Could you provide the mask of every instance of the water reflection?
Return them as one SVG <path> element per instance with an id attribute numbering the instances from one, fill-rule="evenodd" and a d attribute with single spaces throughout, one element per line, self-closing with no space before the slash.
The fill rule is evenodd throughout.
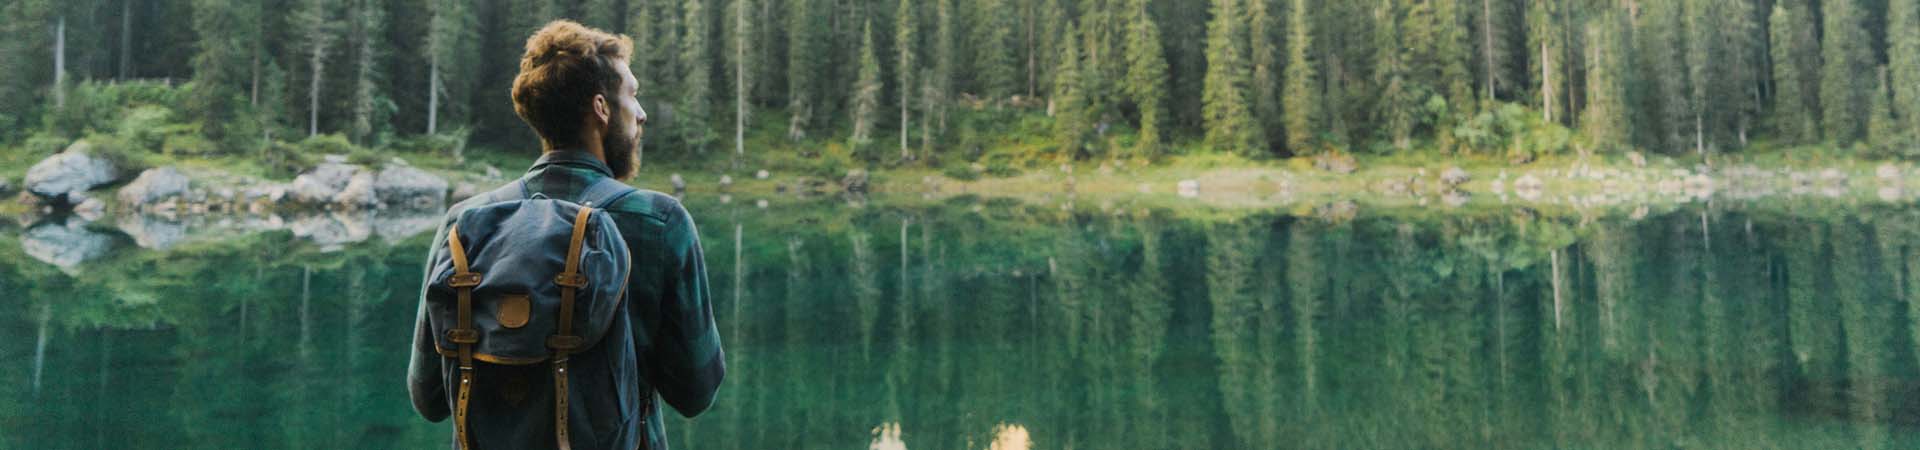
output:
<path id="1" fill-rule="evenodd" d="M 1226 217 L 1123 208 L 1103 212 L 960 202 L 914 206 L 695 204 L 732 372 L 711 415 L 670 425 L 673 441 L 696 448 L 1032 449 L 1039 448 L 1910 448 L 1920 444 L 1916 346 L 1920 341 L 1920 210 L 1714 207 L 1619 218 L 1541 215 L 1522 209 L 1402 216 L 1355 213 Z M 302 233 L 300 227 L 223 228 L 189 221 L 179 238 L 125 239 L 103 224 L 40 223 L 0 240 L 0 307 L 21 313 L 0 318 L 0 376 L 0 446 L 30 448 L 420 448 L 444 445 L 446 429 L 413 418 L 400 385 L 426 235 L 379 231 L 383 218 L 346 218 L 366 231 Z M 84 258 L 42 255 L 50 249 L 86 249 L 47 238 L 60 232 L 107 240 L 104 250 Z M 159 230 L 164 226 L 120 218 L 118 228 Z M 360 236 L 383 244 L 315 237 Z M 210 239 L 193 229 L 232 230 Z"/>

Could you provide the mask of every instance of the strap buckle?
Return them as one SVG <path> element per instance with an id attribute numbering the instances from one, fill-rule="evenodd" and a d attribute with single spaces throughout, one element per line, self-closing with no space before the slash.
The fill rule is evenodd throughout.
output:
<path id="1" fill-rule="evenodd" d="M 582 274 L 576 273 L 563 273 L 555 277 L 554 282 L 561 286 L 570 287 L 578 289 L 586 287 L 589 279 Z"/>
<path id="2" fill-rule="evenodd" d="M 481 282 L 482 278 L 479 273 L 467 273 L 463 274 L 455 274 L 449 278 L 449 286 L 455 288 L 465 288 L 478 286 Z"/>
<path id="3" fill-rule="evenodd" d="M 457 344 L 473 344 L 479 342 L 479 333 L 473 329 L 449 329 L 446 333 L 449 340 Z"/>
<path id="4" fill-rule="evenodd" d="M 571 352 L 580 348 L 583 342 L 583 338 L 579 336 L 565 335 L 554 335 L 548 337 L 546 342 L 548 347 L 554 350 L 562 352 Z"/>

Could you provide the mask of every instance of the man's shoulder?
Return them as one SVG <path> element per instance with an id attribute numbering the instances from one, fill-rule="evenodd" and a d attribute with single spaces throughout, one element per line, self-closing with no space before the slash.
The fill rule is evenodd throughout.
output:
<path id="1" fill-rule="evenodd" d="M 604 206 L 606 210 L 622 215 L 637 216 L 648 220 L 657 221 L 664 224 L 677 220 L 686 214 L 685 208 L 677 198 L 671 195 L 648 189 L 635 188 L 634 192 L 624 196 L 613 204 Z"/>

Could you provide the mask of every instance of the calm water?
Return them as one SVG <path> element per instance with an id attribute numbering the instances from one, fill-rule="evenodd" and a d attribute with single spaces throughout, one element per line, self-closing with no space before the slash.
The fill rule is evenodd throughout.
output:
<path id="1" fill-rule="evenodd" d="M 880 429 L 907 449 L 979 449 L 1025 441 L 1035 449 L 1495 448 L 1913 448 L 1920 445 L 1920 284 L 1920 209 L 1699 206 L 1628 217 L 1542 217 L 1523 209 L 1436 215 L 1255 214 L 1046 208 L 960 201 L 908 208 L 828 202 L 756 206 L 694 199 L 731 371 L 714 410 L 696 420 L 668 422 L 676 446 L 694 449 L 868 449 Z M 0 448 L 432 448 L 444 444 L 448 427 L 419 420 L 409 408 L 402 379 L 426 235 L 409 235 L 423 220 L 177 225 L 111 218 L 89 225 L 0 225 L 0 349 Z"/>

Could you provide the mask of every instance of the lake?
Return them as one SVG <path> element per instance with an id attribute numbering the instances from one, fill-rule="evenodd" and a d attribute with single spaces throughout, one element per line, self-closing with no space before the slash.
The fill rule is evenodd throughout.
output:
<path id="1" fill-rule="evenodd" d="M 1385 211 L 1346 203 L 1266 212 L 1020 203 L 961 197 L 947 200 L 780 200 L 764 207 L 743 199 L 689 198 L 703 240 L 730 373 L 712 411 L 696 420 L 669 419 L 670 440 L 681 449 L 1034 449 L 1499 448 L 1915 448 L 1920 433 L 1920 209 L 1829 200 L 1773 203 L 1697 202 L 1632 213 L 1549 213 L 1514 205 L 1450 211 Z M 140 218 L 66 219 L 0 226 L 0 351 L 0 447 L 44 449 L 149 448 L 434 448 L 446 445 L 450 426 L 422 421 L 410 409 L 404 386 L 408 342 L 432 216 L 174 221 Z"/>

